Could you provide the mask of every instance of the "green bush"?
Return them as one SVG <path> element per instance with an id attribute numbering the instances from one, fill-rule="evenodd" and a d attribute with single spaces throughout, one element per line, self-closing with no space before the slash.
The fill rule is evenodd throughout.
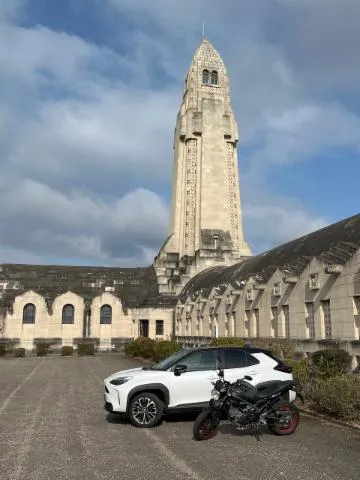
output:
<path id="1" fill-rule="evenodd" d="M 50 345 L 46 343 L 42 343 L 40 342 L 36 344 L 36 355 L 39 356 L 45 356 L 48 354 L 50 347 Z"/>
<path id="2" fill-rule="evenodd" d="M 345 375 L 324 379 L 315 379 L 313 388 L 311 394 L 312 406 L 316 411 L 330 415 L 345 420 L 360 420 L 360 378 L 354 375 L 349 375 Z"/>
<path id="3" fill-rule="evenodd" d="M 5 345 L 0 345 L 0 357 L 3 356 L 5 356 L 7 352 Z"/>
<path id="4" fill-rule="evenodd" d="M 221 337 L 217 338 L 213 338 L 210 343 L 211 346 L 244 346 L 246 342 L 247 341 L 242 338 L 236 337 Z"/>
<path id="5" fill-rule="evenodd" d="M 293 376 L 296 381 L 305 395 L 308 390 L 310 379 L 310 375 L 309 362 L 307 358 L 304 358 L 300 360 L 296 360 L 289 358 L 284 359 L 284 361 L 287 365 L 291 366 L 293 370 Z"/>
<path id="6" fill-rule="evenodd" d="M 314 374 L 321 378 L 329 378 L 341 375 L 349 371 L 351 364 L 351 356 L 345 350 L 337 349 L 326 349 L 317 351 L 311 354 L 311 362 L 314 368 Z"/>
<path id="7" fill-rule="evenodd" d="M 173 341 L 169 341 L 163 340 L 165 341 L 160 341 L 156 343 L 154 350 L 154 360 L 159 361 L 160 361 L 177 352 L 182 349 L 181 348 L 181 347 L 177 342 Z"/>
<path id="8" fill-rule="evenodd" d="M 125 347 L 125 354 L 131 356 L 137 356 L 149 359 L 154 358 L 155 354 L 155 348 L 156 342 L 152 339 L 148 337 L 140 337 L 133 341 L 128 343 Z"/>
<path id="9" fill-rule="evenodd" d="M 15 358 L 20 358 L 25 357 L 25 348 L 17 348 L 13 350 L 15 351 L 14 352 L 13 354 Z"/>
<path id="10" fill-rule="evenodd" d="M 77 351 L 78 355 L 84 356 L 85 355 L 94 355 L 95 353 L 95 347 L 93 343 L 86 343 L 82 344 L 78 344 Z"/>
<path id="11" fill-rule="evenodd" d="M 291 358 L 295 354 L 296 348 L 296 341 L 289 339 L 278 339 L 266 338 L 262 339 L 260 338 L 256 338 L 251 341 L 252 345 L 261 348 L 269 350 L 275 355 L 280 357 Z"/>
<path id="12" fill-rule="evenodd" d="M 73 347 L 71 346 L 62 346 L 61 351 L 61 355 L 64 356 L 72 356 L 73 354 Z"/>

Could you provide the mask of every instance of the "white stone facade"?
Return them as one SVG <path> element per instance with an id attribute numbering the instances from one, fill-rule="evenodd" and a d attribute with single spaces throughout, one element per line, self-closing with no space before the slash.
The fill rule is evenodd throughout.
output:
<path id="1" fill-rule="evenodd" d="M 0 338 L 10 343 L 14 341 L 17 347 L 22 347 L 28 350 L 33 349 L 37 341 L 44 341 L 58 345 L 66 345 L 75 346 L 79 339 L 96 340 L 100 349 L 109 350 L 119 341 L 137 338 L 140 334 L 140 321 L 147 322 L 147 336 L 156 339 L 163 340 L 170 339 L 173 328 L 173 308 L 140 308 L 124 310 L 120 299 L 108 292 L 96 297 L 87 305 L 82 297 L 69 291 L 56 297 L 49 311 L 44 298 L 40 295 L 32 291 L 28 291 L 16 297 L 11 310 L 0 315 Z M 73 307 L 73 315 L 66 319 L 63 313 L 66 306 Z M 27 318 L 26 313 L 29 306 L 35 306 L 35 314 Z M 106 308 L 107 315 L 102 316 L 102 306 Z"/>
<path id="2" fill-rule="evenodd" d="M 201 291 L 193 292 L 177 304 L 175 320 L 175 333 L 179 340 L 199 343 L 215 336 L 223 337 L 234 336 L 251 339 L 258 338 L 286 338 L 296 340 L 298 351 L 308 353 L 327 346 L 341 346 L 360 361 L 360 248 L 344 265 L 330 266 L 314 257 L 299 275 L 290 275 L 283 270 L 277 269 L 266 283 L 260 281 L 251 276 L 241 279 L 241 286 L 213 284 L 211 291 L 205 296 Z"/>
<path id="3" fill-rule="evenodd" d="M 174 138 L 174 157 L 172 199 L 169 234 L 155 261 L 161 291 L 179 293 L 181 289 L 193 275 L 210 266 L 220 264 L 230 264 L 252 254 L 244 237 L 240 193 L 237 152 L 238 129 L 234 114 L 231 106 L 229 80 L 225 66 L 218 52 L 205 38 L 194 55 L 185 81 L 182 102 L 177 119 Z"/>
<path id="4" fill-rule="evenodd" d="M 353 355 L 355 366 L 360 357 L 360 214 L 253 258 L 243 232 L 236 147 L 238 131 L 230 99 L 229 81 L 224 64 L 214 47 L 205 39 L 196 52 L 185 81 L 182 101 L 175 129 L 173 191 L 169 235 L 151 267 L 134 269 L 82 267 L 0 265 L 0 342 L 11 342 L 31 350 L 36 341 L 42 340 L 62 345 L 75 345 L 80 340 L 96 340 L 101 349 L 111 349 L 116 343 L 141 336 L 148 336 L 155 339 L 170 339 L 173 335 L 180 341 L 192 344 L 207 342 L 214 336 L 253 338 L 287 338 L 297 341 L 297 350 L 306 353 L 328 346 L 343 347 Z"/>

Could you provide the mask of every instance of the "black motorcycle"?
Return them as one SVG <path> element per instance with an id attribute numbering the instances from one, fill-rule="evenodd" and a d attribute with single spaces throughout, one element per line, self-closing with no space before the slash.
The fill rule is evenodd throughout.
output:
<path id="1" fill-rule="evenodd" d="M 260 425 L 267 425 L 272 433 L 279 435 L 288 435 L 294 433 L 299 423 L 300 417 L 298 408 L 292 403 L 284 399 L 284 395 L 290 390 L 294 390 L 303 403 L 303 398 L 298 389 L 295 381 L 269 381 L 253 386 L 250 382 L 253 377 L 247 376 L 232 383 L 224 380 L 224 370 L 220 367 L 218 373 L 219 379 L 212 383 L 214 387 L 208 407 L 204 408 L 195 420 L 193 427 L 194 440 L 204 440 L 214 437 L 217 433 L 221 417 L 225 415 L 238 430 L 251 430 L 259 441 Z"/>

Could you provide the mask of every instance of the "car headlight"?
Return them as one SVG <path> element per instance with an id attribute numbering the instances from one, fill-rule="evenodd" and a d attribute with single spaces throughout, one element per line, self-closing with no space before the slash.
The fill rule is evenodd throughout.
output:
<path id="1" fill-rule="evenodd" d="M 211 398 L 215 400 L 218 400 L 220 396 L 220 393 L 215 389 L 214 388 L 211 392 Z"/>
<path id="2" fill-rule="evenodd" d="M 110 384 L 117 386 L 121 385 L 132 379 L 134 377 L 118 377 L 120 378 L 116 378 L 110 381 Z"/>

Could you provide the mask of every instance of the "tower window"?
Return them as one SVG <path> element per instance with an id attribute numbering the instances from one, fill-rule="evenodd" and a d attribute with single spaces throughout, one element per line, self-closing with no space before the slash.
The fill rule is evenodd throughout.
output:
<path id="1" fill-rule="evenodd" d="M 218 72 L 216 71 L 212 71 L 211 76 L 211 84 L 214 85 L 218 85 Z"/>
<path id="2" fill-rule="evenodd" d="M 210 73 L 207 69 L 203 70 L 202 81 L 203 84 L 208 84 L 210 80 Z"/>
<path id="3" fill-rule="evenodd" d="M 216 70 L 210 71 L 208 69 L 204 69 L 202 75 L 202 83 L 205 85 L 217 85 L 219 84 L 219 80 L 218 73 Z"/>

